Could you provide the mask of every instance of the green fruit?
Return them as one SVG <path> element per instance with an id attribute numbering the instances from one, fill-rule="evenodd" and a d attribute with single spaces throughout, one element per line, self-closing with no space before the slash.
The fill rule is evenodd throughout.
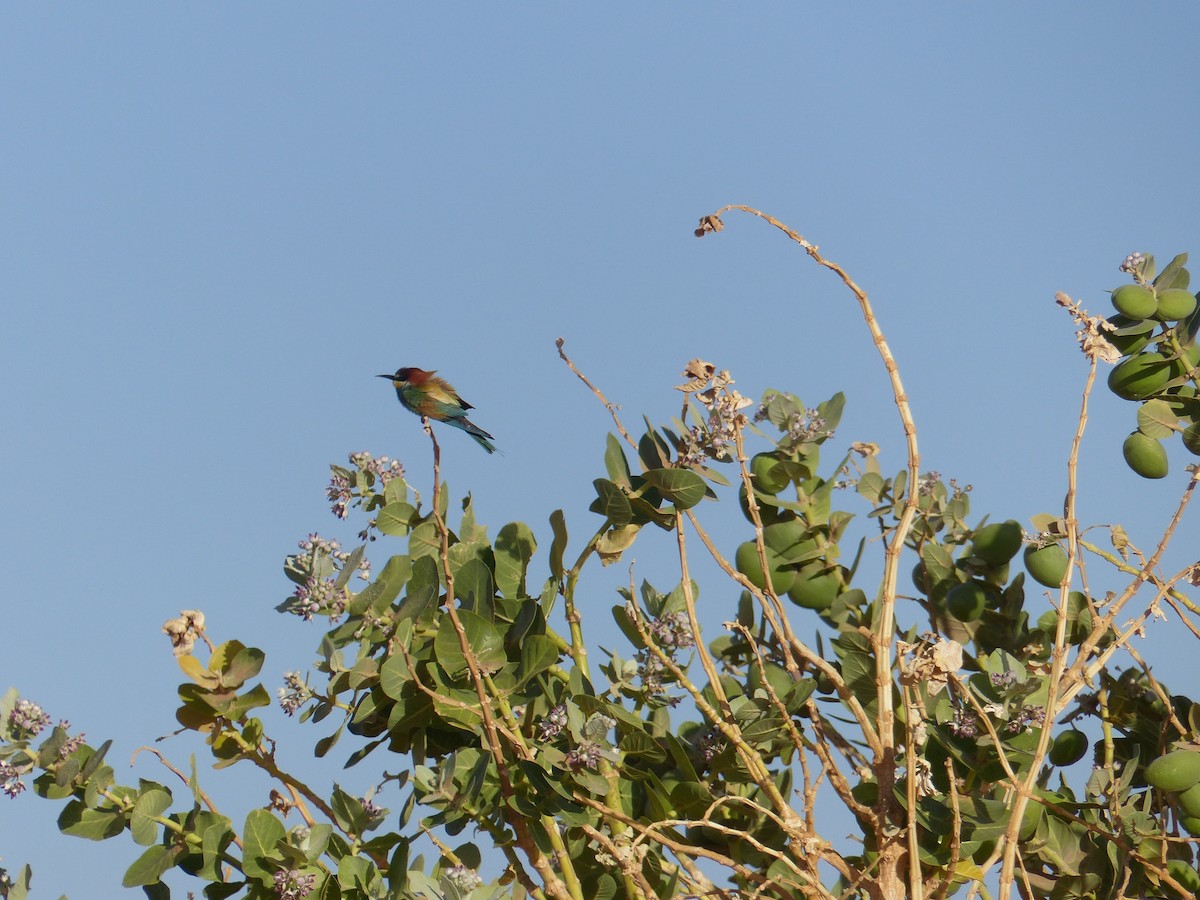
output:
<path id="1" fill-rule="evenodd" d="M 1161 321 L 1176 321 L 1187 317 L 1195 310 L 1197 305 L 1196 298 L 1185 289 L 1168 289 L 1157 295 L 1157 308 L 1153 314 L 1155 318 Z"/>
<path id="2" fill-rule="evenodd" d="M 1150 351 L 1126 358 L 1110 372 L 1107 383 L 1112 392 L 1123 399 L 1132 400 L 1146 399 L 1160 391 L 1172 377 L 1172 362 L 1161 353 L 1156 351 Z"/>
<path id="3" fill-rule="evenodd" d="M 1118 314 L 1109 318 L 1108 322 L 1121 333 L 1104 331 L 1105 338 L 1119 350 L 1123 356 L 1130 356 L 1139 352 L 1148 344 L 1155 327 L 1152 322 L 1141 320 L 1134 320 Z"/>
<path id="4" fill-rule="evenodd" d="M 793 519 L 766 526 L 763 531 L 763 540 L 766 547 L 777 554 L 788 563 L 802 562 L 804 556 L 812 554 L 816 547 L 815 542 L 809 539 L 808 529 L 803 522 L 797 519 Z"/>
<path id="5" fill-rule="evenodd" d="M 930 588 L 928 576 L 923 561 L 918 561 L 913 568 L 911 577 L 914 587 L 920 592 L 924 594 L 928 594 Z"/>
<path id="6" fill-rule="evenodd" d="M 828 609 L 842 590 L 842 580 L 835 574 L 825 571 L 819 566 L 813 566 L 799 572 L 791 588 L 787 593 L 790 600 L 803 608 L 818 610 Z"/>
<path id="7" fill-rule="evenodd" d="M 1200 817 L 1186 816 L 1180 819 L 1180 823 L 1192 836 L 1200 836 Z"/>
<path id="8" fill-rule="evenodd" d="M 794 517 L 793 513 L 786 513 L 778 507 L 756 499 L 760 521 L 764 526 L 785 520 L 790 517 Z M 739 487 L 739 505 L 747 521 L 754 523 L 754 519 L 750 511 L 746 489 L 744 484 Z"/>
<path id="9" fill-rule="evenodd" d="M 1200 875 L 1190 863 L 1180 859 L 1169 859 L 1166 864 L 1167 872 L 1186 889 L 1194 893 L 1200 889 Z"/>
<path id="10" fill-rule="evenodd" d="M 1132 319 L 1142 320 L 1153 316 L 1157 308 L 1157 302 L 1154 292 L 1149 288 L 1134 284 L 1126 284 L 1115 289 L 1112 294 L 1112 303 L 1118 312 Z"/>
<path id="11" fill-rule="evenodd" d="M 766 581 L 756 545 L 754 541 L 747 541 L 740 545 L 735 554 L 735 563 L 737 570 L 746 576 L 749 581 L 761 590 L 766 590 Z M 795 580 L 795 570 L 781 568 L 783 561 L 777 553 L 767 548 L 765 554 L 770 571 L 772 586 L 776 595 L 781 595 L 791 588 Z"/>
<path id="12" fill-rule="evenodd" d="M 1022 529 L 1020 523 L 1014 520 L 1008 520 L 1004 522 L 989 524 L 975 532 L 972 541 L 972 554 L 991 566 L 1001 566 L 1013 558 L 1020 549 L 1022 538 Z"/>
<path id="13" fill-rule="evenodd" d="M 960 621 L 966 622 L 978 620 L 986 606 L 988 594 L 984 586 L 980 582 L 971 581 L 959 584 L 950 589 L 945 598 L 945 606 L 948 613 Z"/>
<path id="14" fill-rule="evenodd" d="M 1162 443 L 1138 431 L 1134 431 L 1123 442 L 1122 451 L 1126 462 L 1134 472 L 1147 479 L 1156 479 L 1165 477 L 1168 473 L 1168 461 L 1166 451 Z"/>
<path id="15" fill-rule="evenodd" d="M 863 781 L 851 788 L 851 794 L 859 803 L 865 806 L 874 806 L 878 798 L 878 783 L 873 781 Z"/>
<path id="16" fill-rule="evenodd" d="M 1048 754 L 1050 762 L 1056 766 L 1063 767 L 1071 765 L 1080 760 L 1087 751 L 1089 744 L 1087 736 L 1081 731 L 1073 728 L 1057 735 Z"/>
<path id="17" fill-rule="evenodd" d="M 1194 422 L 1184 430 L 1181 436 L 1184 447 L 1190 452 L 1196 455 L 1200 455 L 1200 422 Z"/>
<path id="18" fill-rule="evenodd" d="M 1060 545 L 1053 543 L 1040 548 L 1032 544 L 1026 548 L 1023 558 L 1026 569 L 1034 580 L 1046 587 L 1059 587 L 1067 570 L 1068 554 Z"/>
<path id="19" fill-rule="evenodd" d="M 752 697 L 756 690 L 765 689 L 764 683 L 769 684 L 771 689 L 780 698 L 785 697 L 794 683 L 784 667 L 771 661 L 765 661 L 761 669 L 757 663 L 752 663 L 748 675 L 748 686 Z"/>
<path id="20" fill-rule="evenodd" d="M 1200 752 L 1186 749 L 1179 749 L 1165 754 L 1152 761 L 1145 769 L 1145 776 L 1148 783 L 1155 787 L 1168 792 L 1183 792 L 1200 782 Z"/>
<path id="21" fill-rule="evenodd" d="M 778 474 L 772 471 L 780 462 L 773 454 L 761 453 L 752 458 L 750 469 L 753 476 L 752 482 L 757 490 L 768 495 L 774 495 L 787 486 L 789 480 L 781 469 Z"/>
<path id="22" fill-rule="evenodd" d="M 1177 798 L 1179 805 L 1186 815 L 1192 817 L 1200 817 L 1200 781 L 1197 784 L 1180 793 Z"/>
<path id="23" fill-rule="evenodd" d="M 1036 832 L 1038 825 L 1043 817 L 1045 809 L 1040 803 L 1030 799 L 1025 808 L 1018 834 L 1018 839 L 1023 842 L 1032 839 Z"/>

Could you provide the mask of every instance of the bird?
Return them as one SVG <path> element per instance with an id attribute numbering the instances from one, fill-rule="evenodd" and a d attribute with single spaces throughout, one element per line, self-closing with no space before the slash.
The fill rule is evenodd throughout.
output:
<path id="1" fill-rule="evenodd" d="M 468 409 L 475 408 L 460 397 L 454 388 L 442 378 L 436 376 L 436 370 L 428 371 L 415 367 L 401 367 L 393 374 L 381 374 L 376 377 L 389 379 L 393 385 L 400 403 L 404 408 L 421 417 L 445 423 L 464 431 L 489 453 L 494 453 L 496 449 L 492 442 L 493 436 L 477 426 L 466 417 Z"/>

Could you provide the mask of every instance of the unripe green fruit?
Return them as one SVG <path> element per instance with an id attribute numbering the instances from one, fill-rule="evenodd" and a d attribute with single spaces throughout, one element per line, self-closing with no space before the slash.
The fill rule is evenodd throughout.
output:
<path id="1" fill-rule="evenodd" d="M 1197 305 L 1196 298 L 1185 289 L 1168 289 L 1157 295 L 1157 308 L 1153 315 L 1157 319 L 1161 321 L 1176 321 L 1187 317 L 1195 310 Z"/>
<path id="2" fill-rule="evenodd" d="M 878 783 L 873 781 L 863 781 L 851 788 L 851 793 L 855 800 L 865 806 L 874 806 L 878 799 Z"/>
<path id="3" fill-rule="evenodd" d="M 740 545 L 735 554 L 735 563 L 737 570 L 746 576 L 749 581 L 761 590 L 766 590 L 766 581 L 756 545 L 754 541 L 747 541 Z M 767 548 L 765 554 L 770 571 L 772 586 L 776 595 L 782 595 L 791 588 L 795 580 L 794 570 L 779 568 L 783 563 L 782 559 L 773 551 Z"/>
<path id="4" fill-rule="evenodd" d="M 797 557 L 815 549 L 815 542 L 809 539 L 807 527 L 798 518 L 769 525 L 763 529 L 763 541 L 765 546 L 787 561 L 796 561 Z"/>
<path id="5" fill-rule="evenodd" d="M 785 520 L 795 514 L 785 512 L 779 508 L 758 500 L 756 504 L 758 508 L 759 519 L 764 526 Z M 748 495 L 744 484 L 739 487 L 738 498 L 740 507 L 747 521 L 753 524 L 755 520 L 750 511 Z"/>
<path id="6" fill-rule="evenodd" d="M 790 600 L 803 608 L 822 610 L 829 608 L 837 597 L 842 586 L 837 575 L 815 568 L 809 571 L 801 571 L 797 576 L 791 588 L 787 593 Z"/>
<path id="7" fill-rule="evenodd" d="M 972 554 L 992 566 L 1001 566 L 1013 558 L 1020 549 L 1022 536 L 1021 524 L 1013 519 L 998 523 L 988 524 L 975 533 L 972 540 Z"/>
<path id="8" fill-rule="evenodd" d="M 914 586 L 919 591 L 924 594 L 928 594 L 930 589 L 929 579 L 925 569 L 924 562 L 919 560 L 913 567 L 911 578 Z"/>
<path id="9" fill-rule="evenodd" d="M 751 696 L 759 689 L 764 689 L 767 683 L 779 698 L 783 698 L 794 683 L 785 668 L 776 663 L 769 661 L 765 661 L 761 669 L 757 663 L 751 663 L 748 674 L 748 686 Z"/>
<path id="10" fill-rule="evenodd" d="M 1162 443 L 1138 431 L 1134 431 L 1123 442 L 1122 451 L 1126 462 L 1134 472 L 1147 479 L 1156 479 L 1165 477 L 1168 473 L 1168 461 L 1166 451 Z"/>
<path id="11" fill-rule="evenodd" d="M 1134 284 L 1125 284 L 1114 290 L 1112 294 L 1112 303 L 1118 312 L 1132 319 L 1145 319 L 1151 317 L 1157 309 L 1157 303 L 1154 292 L 1149 288 Z"/>
<path id="12" fill-rule="evenodd" d="M 1089 744 L 1087 736 L 1081 731 L 1076 729 L 1072 729 L 1063 732 L 1056 736 L 1048 755 L 1050 762 L 1057 766 L 1063 767 L 1071 765 L 1080 760 L 1087 751 Z"/>
<path id="13" fill-rule="evenodd" d="M 1045 809 L 1040 803 L 1030 799 L 1025 808 L 1017 837 L 1021 841 L 1028 841 L 1034 837 L 1038 825 L 1043 817 Z"/>
<path id="14" fill-rule="evenodd" d="M 1190 452 L 1196 455 L 1200 455 L 1200 422 L 1194 422 L 1183 431 L 1181 436 L 1184 447 Z"/>
<path id="15" fill-rule="evenodd" d="M 1193 836 L 1200 836 L 1200 817 L 1186 816 L 1180 818 L 1180 824 Z"/>
<path id="16" fill-rule="evenodd" d="M 1156 351 L 1150 351 L 1126 358 L 1110 372 L 1107 382 L 1111 391 L 1119 397 L 1129 400 L 1140 400 L 1145 399 L 1159 392 L 1172 377 L 1172 364 L 1164 355 Z"/>
<path id="17" fill-rule="evenodd" d="M 775 495 L 785 487 L 789 482 L 786 476 L 773 474 L 772 470 L 780 461 L 771 454 L 761 453 L 753 457 L 750 468 L 753 476 L 752 482 L 757 490 L 768 495 Z"/>
<path id="18" fill-rule="evenodd" d="M 1200 781 L 1197 784 L 1180 793 L 1177 798 L 1180 808 L 1185 812 L 1187 816 L 1200 818 Z"/>
<path id="19" fill-rule="evenodd" d="M 980 582 L 971 581 L 957 585 L 950 589 L 945 598 L 945 606 L 948 613 L 960 621 L 966 622 L 978 620 L 987 604 L 987 591 Z"/>
<path id="20" fill-rule="evenodd" d="M 1187 890 L 1194 893 L 1200 890 L 1200 875 L 1192 865 L 1182 859 L 1169 859 L 1166 864 L 1167 872 Z"/>
<path id="21" fill-rule="evenodd" d="M 1059 587 L 1067 570 L 1068 554 L 1059 544 L 1049 544 L 1041 548 L 1031 545 L 1025 549 L 1023 559 L 1026 569 L 1034 580 L 1045 587 Z"/>
<path id="22" fill-rule="evenodd" d="M 1183 792 L 1200 782 L 1200 752 L 1186 749 L 1179 749 L 1168 753 L 1154 760 L 1146 767 L 1145 776 L 1148 783 L 1155 787 L 1168 792 Z"/>

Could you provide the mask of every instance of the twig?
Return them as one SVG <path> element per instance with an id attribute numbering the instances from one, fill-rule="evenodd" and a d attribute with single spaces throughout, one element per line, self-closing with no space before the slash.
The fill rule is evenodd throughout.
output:
<path id="1" fill-rule="evenodd" d="M 598 388 L 579 370 L 567 356 L 563 349 L 565 341 L 563 337 L 558 337 L 555 343 L 561 358 L 568 366 L 596 396 L 609 412 L 613 419 L 616 427 L 628 444 L 636 450 L 638 446 L 623 426 L 616 412 L 618 406 L 608 400 Z"/>

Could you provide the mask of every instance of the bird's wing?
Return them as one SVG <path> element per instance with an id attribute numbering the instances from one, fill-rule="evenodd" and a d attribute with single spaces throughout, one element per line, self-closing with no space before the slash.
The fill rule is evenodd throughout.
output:
<path id="1" fill-rule="evenodd" d="M 435 382 L 428 385 L 423 392 L 426 398 L 436 406 L 440 412 L 446 415 L 457 416 L 463 415 L 466 410 L 473 408 L 471 404 L 464 401 L 451 389 Z"/>

